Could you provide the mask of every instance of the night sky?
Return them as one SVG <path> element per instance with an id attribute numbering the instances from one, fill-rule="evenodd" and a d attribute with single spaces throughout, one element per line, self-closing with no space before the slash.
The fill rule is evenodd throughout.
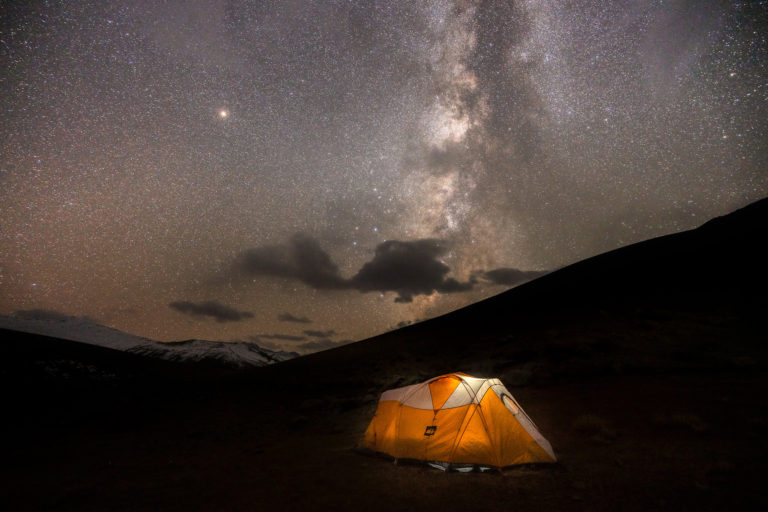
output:
<path id="1" fill-rule="evenodd" d="M 767 2 L 668 1 L 293 1 L 159 1 L 99 2 L 3 2 L 0 12 L 0 314 L 36 309 L 87 317 L 128 332 L 157 339 L 254 340 L 266 347 L 308 352 L 359 339 L 467 305 L 547 271 L 626 244 L 690 228 L 768 195 L 768 6 Z"/>

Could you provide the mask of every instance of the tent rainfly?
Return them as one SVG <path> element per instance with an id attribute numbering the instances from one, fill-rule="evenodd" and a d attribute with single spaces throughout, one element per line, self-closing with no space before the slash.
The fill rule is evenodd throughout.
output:
<path id="1" fill-rule="evenodd" d="M 550 445 L 499 379 L 476 378 L 463 373 L 452 373 L 433 378 L 419 384 L 388 390 L 381 395 L 376 413 L 365 433 L 360 448 L 402 459 L 425 461 L 436 468 L 468 471 L 476 468 L 483 470 L 527 463 L 555 462 L 556 458 Z"/>

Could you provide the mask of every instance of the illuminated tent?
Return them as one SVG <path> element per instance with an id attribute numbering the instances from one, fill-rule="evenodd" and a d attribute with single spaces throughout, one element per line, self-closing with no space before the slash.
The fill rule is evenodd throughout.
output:
<path id="1" fill-rule="evenodd" d="M 376 413 L 365 433 L 361 448 L 389 455 L 397 459 L 408 459 L 424 461 L 442 469 L 470 470 L 474 467 L 485 468 L 537 462 L 555 462 L 556 458 L 550 445 L 503 384 L 497 379 L 476 378 L 462 373 L 450 373 L 414 385 L 388 390 L 381 395 Z"/>

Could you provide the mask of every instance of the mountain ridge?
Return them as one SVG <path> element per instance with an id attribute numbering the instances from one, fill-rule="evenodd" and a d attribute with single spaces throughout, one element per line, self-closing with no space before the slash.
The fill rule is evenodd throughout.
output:
<path id="1" fill-rule="evenodd" d="M 97 323 L 90 318 L 74 317 L 56 313 L 49 313 L 47 318 L 29 318 L 30 315 L 0 316 L 0 328 L 15 331 L 42 335 L 101 347 L 169 361 L 184 362 L 209 362 L 242 368 L 253 366 L 258 367 L 285 361 L 298 356 L 296 352 L 275 351 L 261 347 L 257 343 L 244 341 L 225 342 L 194 339 L 171 342 L 161 342 L 134 335 Z"/>
<path id="2" fill-rule="evenodd" d="M 765 348 L 760 342 L 761 312 L 766 306 L 768 251 L 761 242 L 768 224 L 768 198 L 719 217 L 691 230 L 665 235 L 609 251 L 558 269 L 542 277 L 455 311 L 345 346 L 298 358 L 268 372 L 303 374 L 326 371 L 333 364 L 341 375 L 355 375 L 361 360 L 375 361 L 402 376 L 418 372 L 424 377 L 455 371 L 506 377 L 521 384 L 577 372 L 646 371 L 664 371 L 683 361 L 690 367 L 713 367 L 732 361 L 763 361 Z M 490 352 L 496 360 L 485 365 L 472 360 L 485 359 Z M 421 361 L 430 371 L 417 368 L 413 361 Z M 724 332 L 739 333 L 724 342 Z"/>
<path id="3" fill-rule="evenodd" d="M 768 218 L 764 203 L 687 232 L 654 239 L 594 257 L 462 310 L 360 342 L 263 367 L 233 370 L 196 363 L 185 365 L 79 343 L 28 335 L 0 344 L 0 378 L 8 390 L 8 421 L 2 423 L 8 471 L 0 486 L 4 501 L 19 510 L 106 510 L 118 503 L 131 510 L 248 510 L 257 502 L 261 508 L 364 510 L 434 509 L 507 510 L 511 502 L 521 510 L 766 510 L 764 467 L 768 403 L 762 390 L 768 385 L 765 309 L 766 252 L 761 241 Z M 453 371 L 500 379 L 552 444 L 559 464 L 545 467 L 517 467 L 496 476 L 478 473 L 448 474 L 362 456 L 352 450 L 373 417 L 381 392 Z M 180 347 L 194 346 L 195 340 L 182 340 Z"/>

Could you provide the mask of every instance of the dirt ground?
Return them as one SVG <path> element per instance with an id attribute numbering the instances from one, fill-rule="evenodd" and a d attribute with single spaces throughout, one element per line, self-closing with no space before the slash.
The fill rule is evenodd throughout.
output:
<path id="1" fill-rule="evenodd" d="M 2 500 L 8 510 L 265 510 L 427 510 L 432 509 L 511 510 L 758 510 L 768 506 L 764 485 L 768 404 L 761 391 L 768 388 L 768 378 L 759 371 L 704 374 L 602 377 L 546 386 L 510 387 L 513 393 L 552 444 L 560 462 L 556 464 L 512 468 L 499 473 L 446 473 L 419 465 L 396 465 L 390 460 L 362 455 L 352 450 L 375 410 L 375 399 L 352 391 L 335 400 L 320 394 L 297 396 L 275 384 L 273 389 L 249 389 L 242 381 L 224 386 L 131 390 L 108 388 L 88 390 L 24 417 L 6 416 Z M 23 431 L 8 425 L 14 419 Z"/>

